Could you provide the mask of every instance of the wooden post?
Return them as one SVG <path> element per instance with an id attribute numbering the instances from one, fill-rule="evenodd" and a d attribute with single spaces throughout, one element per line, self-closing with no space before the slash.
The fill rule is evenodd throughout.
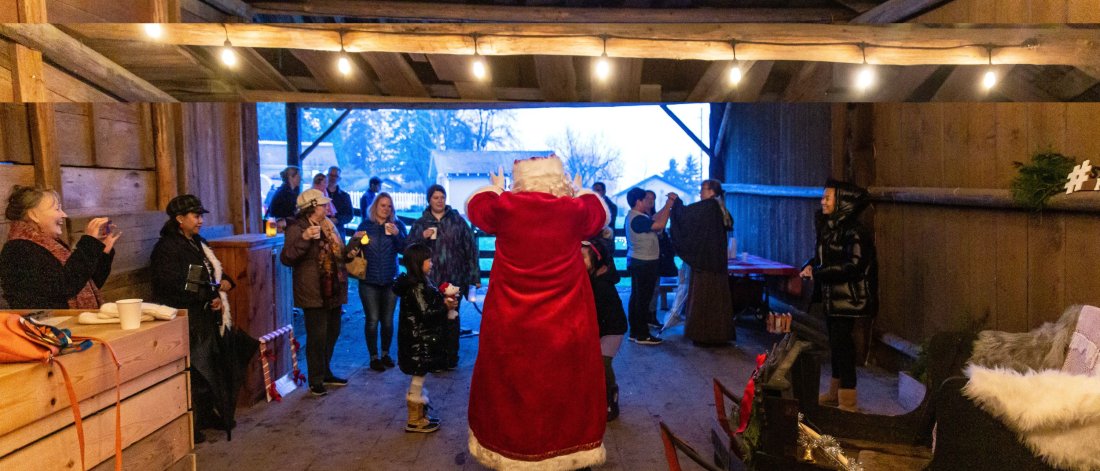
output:
<path id="1" fill-rule="evenodd" d="M 9 48 L 9 54 L 13 68 L 12 73 L 12 84 L 13 98 L 15 102 L 47 102 L 47 91 L 44 79 L 44 66 L 41 52 L 11 41 Z"/>
<path id="2" fill-rule="evenodd" d="M 179 0 L 150 0 L 152 8 L 152 17 L 151 21 L 157 23 L 177 23 L 181 21 L 181 10 Z"/>
<path id="3" fill-rule="evenodd" d="M 227 169 L 229 185 L 227 193 L 229 209 L 229 221 L 233 226 L 234 234 L 240 234 L 244 232 L 247 221 L 244 208 L 245 204 L 247 182 L 244 181 L 245 177 L 244 166 L 242 156 L 242 136 L 241 105 L 236 103 L 228 103 L 223 106 L 227 128 L 225 133 L 224 150 L 224 159 Z"/>
<path id="4" fill-rule="evenodd" d="M 175 135 L 176 129 L 174 108 L 180 105 L 162 103 L 151 103 L 153 141 L 154 145 L 154 157 L 157 186 L 157 202 L 158 208 L 165 208 L 170 200 L 178 194 L 177 164 Z"/>
<path id="5" fill-rule="evenodd" d="M 244 222 L 243 233 L 254 233 L 263 232 L 263 224 L 261 220 L 263 216 L 263 191 L 267 189 L 261 189 L 259 149 L 258 118 L 256 104 L 252 103 L 243 103 L 239 105 L 241 110 L 241 156 L 243 183 L 242 189 Z"/>
<path id="6" fill-rule="evenodd" d="M 18 19 L 19 23 L 47 23 L 47 15 L 46 0 L 16 0 L 16 4 Z"/>
<path id="7" fill-rule="evenodd" d="M 54 111 L 51 104 L 39 103 L 27 104 L 28 116 L 31 132 L 31 146 L 34 166 L 35 182 L 37 186 L 55 191 L 60 195 L 62 194 L 61 171 L 58 149 L 55 145 L 54 119 Z"/>
<path id="8" fill-rule="evenodd" d="M 299 108 L 297 104 L 293 103 L 286 103 L 286 126 L 287 148 L 287 166 L 300 166 L 300 161 L 299 112 Z"/>

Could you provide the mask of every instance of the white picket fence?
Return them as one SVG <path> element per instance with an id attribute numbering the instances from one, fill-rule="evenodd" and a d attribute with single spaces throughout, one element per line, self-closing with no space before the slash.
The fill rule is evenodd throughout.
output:
<path id="1" fill-rule="evenodd" d="M 393 202 L 395 211 L 405 211 L 414 208 L 423 208 L 427 206 L 427 202 L 425 194 L 421 192 L 390 192 Z M 349 194 L 352 200 L 352 205 L 358 207 L 360 200 L 364 193 L 363 191 L 350 191 Z"/>

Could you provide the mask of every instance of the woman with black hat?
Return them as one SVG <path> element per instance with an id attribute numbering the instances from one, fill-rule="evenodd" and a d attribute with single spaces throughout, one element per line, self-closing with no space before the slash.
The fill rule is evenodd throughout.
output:
<path id="1" fill-rule="evenodd" d="M 238 363 L 247 363 L 248 358 L 237 359 L 231 352 L 238 351 L 246 352 L 254 351 L 255 340 L 238 346 L 230 334 L 231 318 L 226 292 L 236 286 L 222 271 L 221 264 L 200 234 L 207 211 L 198 198 L 192 195 L 182 195 L 171 199 L 166 210 L 169 218 L 162 228 L 151 258 L 154 302 L 180 309 L 187 309 L 190 336 L 192 401 L 195 414 L 195 437 L 197 442 L 204 439 L 201 430 L 208 427 L 222 428 L 228 432 L 233 428 L 236 392 L 240 384 Z"/>

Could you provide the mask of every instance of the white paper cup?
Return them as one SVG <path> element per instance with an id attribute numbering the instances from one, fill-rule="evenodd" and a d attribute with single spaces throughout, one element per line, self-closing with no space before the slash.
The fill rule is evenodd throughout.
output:
<path id="1" fill-rule="evenodd" d="M 431 235 L 430 239 L 432 240 L 436 240 L 437 239 L 438 229 L 434 227 L 428 229 L 431 231 Z"/>
<path id="2" fill-rule="evenodd" d="M 142 308 L 143 299 L 126 299 L 117 301 L 116 302 L 119 313 L 120 322 L 122 330 L 134 330 L 139 328 L 141 324 Z"/>

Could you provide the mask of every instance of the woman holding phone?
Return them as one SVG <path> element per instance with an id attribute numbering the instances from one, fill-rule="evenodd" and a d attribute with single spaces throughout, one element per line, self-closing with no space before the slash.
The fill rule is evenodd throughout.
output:
<path id="1" fill-rule="evenodd" d="M 100 290 L 110 273 L 114 255 L 114 245 L 122 234 L 104 217 L 91 219 L 73 249 L 63 238 L 66 213 L 62 210 L 60 197 L 56 192 L 28 186 L 14 185 L 4 215 L 11 223 L 7 241 L 0 253 L 0 286 L 9 307 L 15 309 L 98 309 L 103 302 Z"/>

